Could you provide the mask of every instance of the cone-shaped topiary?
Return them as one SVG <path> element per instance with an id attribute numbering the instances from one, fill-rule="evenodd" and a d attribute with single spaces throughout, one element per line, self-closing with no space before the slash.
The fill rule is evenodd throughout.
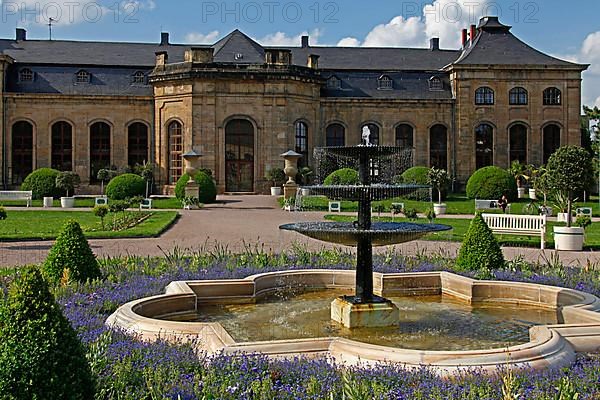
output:
<path id="1" fill-rule="evenodd" d="M 53 281 L 58 282 L 63 276 L 65 269 L 69 269 L 69 277 L 80 282 L 97 279 L 101 277 L 100 269 L 97 260 L 88 243 L 79 224 L 74 221 L 69 221 L 62 230 L 43 265 L 43 272 Z"/>
<path id="2" fill-rule="evenodd" d="M 504 268 L 505 264 L 505 260 L 499 243 L 479 212 L 472 221 L 464 240 L 457 259 L 456 264 L 460 269 L 468 271 L 491 270 Z"/>
<path id="3" fill-rule="evenodd" d="M 23 271 L 11 286 L 7 297 L 0 304 L 0 399 L 64 399 L 85 400 L 94 398 L 94 383 L 90 367 L 86 360 L 85 351 L 74 330 L 56 302 L 39 270 L 32 268 Z"/>

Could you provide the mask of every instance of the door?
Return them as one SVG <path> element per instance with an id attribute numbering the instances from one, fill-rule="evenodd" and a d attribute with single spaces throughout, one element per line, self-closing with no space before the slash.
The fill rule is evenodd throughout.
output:
<path id="1" fill-rule="evenodd" d="M 225 128 L 225 138 L 226 182 L 226 192 L 254 192 L 254 126 L 247 120 L 236 119 L 229 122 Z"/>

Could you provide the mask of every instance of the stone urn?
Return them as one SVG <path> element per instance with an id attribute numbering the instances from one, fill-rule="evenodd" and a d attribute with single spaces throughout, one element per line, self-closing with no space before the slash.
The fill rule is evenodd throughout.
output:
<path id="1" fill-rule="evenodd" d="M 198 162 L 202 155 L 194 150 L 193 149 L 187 153 L 182 156 L 184 160 L 185 164 L 185 172 L 190 178 L 185 188 L 185 196 L 199 198 L 199 187 L 195 180 L 195 176 L 199 170 L 198 166 Z"/>
<path id="2" fill-rule="evenodd" d="M 284 185 L 284 195 L 285 199 L 296 197 L 298 186 L 296 182 L 296 177 L 298 174 L 298 160 L 304 156 L 294 151 L 290 151 L 287 152 L 280 155 L 285 161 L 285 166 L 284 171 L 288 180 Z"/>

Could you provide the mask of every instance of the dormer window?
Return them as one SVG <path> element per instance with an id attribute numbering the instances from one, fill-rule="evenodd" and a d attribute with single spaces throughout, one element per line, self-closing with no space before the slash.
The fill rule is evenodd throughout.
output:
<path id="1" fill-rule="evenodd" d="M 244 56 L 242 53 L 235 53 L 234 56 L 234 60 L 239 61 L 243 60 Z"/>
<path id="2" fill-rule="evenodd" d="M 478 105 L 494 105 L 495 101 L 495 97 L 494 90 L 488 87 L 481 87 L 476 90 L 475 95 L 475 104 Z"/>
<path id="3" fill-rule="evenodd" d="M 76 75 L 76 83 L 81 84 L 86 84 L 91 82 L 91 75 L 88 71 L 84 70 L 80 70 Z"/>
<path id="4" fill-rule="evenodd" d="M 442 79 L 436 76 L 432 76 L 429 80 L 429 89 L 433 91 L 438 91 L 443 90 L 443 84 Z"/>
<path id="5" fill-rule="evenodd" d="M 390 77 L 386 75 L 383 75 L 378 78 L 378 89 L 381 90 L 392 90 L 393 88 L 393 81 Z"/>
<path id="6" fill-rule="evenodd" d="M 144 85 L 146 82 L 146 76 L 144 72 L 142 71 L 138 71 L 134 73 L 132 77 L 132 82 L 133 84 Z"/>
<path id="7" fill-rule="evenodd" d="M 336 90 L 341 88 L 341 80 L 335 76 L 331 76 L 327 81 L 327 88 L 330 89 L 334 89 Z"/>
<path id="8" fill-rule="evenodd" d="M 34 78 L 34 74 L 32 70 L 28 68 L 24 68 L 19 71 L 19 81 L 22 82 L 33 82 Z"/>

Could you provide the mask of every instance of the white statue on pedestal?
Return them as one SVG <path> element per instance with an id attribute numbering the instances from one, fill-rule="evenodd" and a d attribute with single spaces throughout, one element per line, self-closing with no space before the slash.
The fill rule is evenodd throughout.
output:
<path id="1" fill-rule="evenodd" d="M 363 145 L 367 146 L 371 146 L 371 139 L 370 141 L 371 133 L 370 129 L 368 126 L 364 126 L 362 131 L 362 135 Z"/>

